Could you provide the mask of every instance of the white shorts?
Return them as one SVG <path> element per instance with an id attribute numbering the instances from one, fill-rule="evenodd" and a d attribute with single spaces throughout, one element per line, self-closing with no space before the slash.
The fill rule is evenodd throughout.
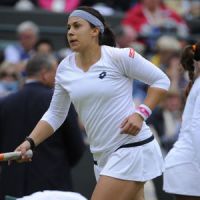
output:
<path id="1" fill-rule="evenodd" d="M 185 195 L 192 196 L 196 196 L 200 197 L 200 168 L 198 164 L 196 163 L 185 163 L 183 164 L 179 164 L 179 165 L 167 168 L 166 169 L 164 173 L 164 183 L 163 190 L 167 192 L 173 194 Z"/>
<path id="2" fill-rule="evenodd" d="M 99 175 L 103 175 L 112 177 L 124 180 L 128 180 L 144 182 L 152 179 L 156 177 L 161 175 L 163 171 L 163 158 L 161 153 L 160 148 L 155 138 L 152 142 L 145 144 L 141 146 L 126 148 L 121 148 L 114 152 L 110 154 L 106 160 L 107 160 L 103 166 L 95 165 L 94 166 L 95 176 L 98 181 Z M 101 160 L 99 160 L 98 163 L 101 163 Z M 104 160 L 104 158 L 100 159 Z"/>

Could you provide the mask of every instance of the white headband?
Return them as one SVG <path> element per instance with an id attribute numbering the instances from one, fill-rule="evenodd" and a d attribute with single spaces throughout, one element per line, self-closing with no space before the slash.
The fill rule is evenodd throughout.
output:
<path id="1" fill-rule="evenodd" d="M 75 17 L 79 17 L 89 22 L 100 29 L 100 32 L 103 33 L 104 31 L 104 26 L 103 24 L 98 18 L 91 14 L 85 11 L 81 10 L 76 10 L 72 12 L 69 16 L 70 17 L 74 16 Z"/>

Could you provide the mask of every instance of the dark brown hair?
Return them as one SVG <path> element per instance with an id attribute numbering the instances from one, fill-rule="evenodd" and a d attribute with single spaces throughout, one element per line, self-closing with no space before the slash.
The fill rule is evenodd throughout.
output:
<path id="1" fill-rule="evenodd" d="M 91 7 L 85 6 L 81 6 L 76 9 L 77 10 L 82 10 L 87 12 L 98 18 L 103 24 L 104 26 L 104 33 L 101 33 L 100 31 L 99 38 L 99 45 L 106 45 L 115 47 L 116 46 L 116 42 L 115 37 L 112 31 L 105 21 L 104 17 L 100 14 L 100 12 Z M 93 27 L 95 26 L 89 22 L 90 26 Z"/>
<path id="2" fill-rule="evenodd" d="M 200 41 L 195 44 L 186 46 L 183 50 L 181 54 L 181 62 L 182 66 L 186 72 L 187 70 L 188 72 L 189 78 L 190 80 L 185 92 L 187 97 L 193 84 L 195 75 L 194 74 L 194 60 L 199 61 L 200 61 Z"/>

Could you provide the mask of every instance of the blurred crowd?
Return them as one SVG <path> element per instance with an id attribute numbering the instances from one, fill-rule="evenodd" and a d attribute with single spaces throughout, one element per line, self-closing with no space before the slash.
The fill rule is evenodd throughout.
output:
<path id="1" fill-rule="evenodd" d="M 151 127 L 160 143 L 163 150 L 164 155 L 167 153 L 177 139 L 180 126 L 182 111 L 185 99 L 184 94 L 184 89 L 188 81 L 188 75 L 183 72 L 180 63 L 180 52 L 182 48 L 188 44 L 195 43 L 200 37 L 200 30 L 197 38 L 192 38 L 190 29 L 187 20 L 200 18 L 200 0 L 132 0 L 128 1 L 116 0 L 99 1 L 95 0 L 0 0 L 0 6 L 12 6 L 16 9 L 27 10 L 38 9 L 42 9 L 54 12 L 69 12 L 78 7 L 84 5 L 92 6 L 101 12 L 104 16 L 110 16 L 119 11 L 122 15 L 121 26 L 113 27 L 113 31 L 116 36 L 118 47 L 132 47 L 153 63 L 167 74 L 171 81 L 171 86 L 168 95 L 159 107 L 154 110 L 152 115 L 147 122 Z M 10 44 L 0 51 L 0 99 L 19 90 L 23 85 L 26 78 L 26 64 L 29 59 L 37 53 L 54 56 L 59 62 L 70 53 L 70 49 L 63 46 L 63 49 L 55 50 L 53 42 L 47 38 L 41 38 L 39 26 L 31 21 L 25 21 L 18 25 L 16 32 L 18 40 L 14 44 Z M 147 86 L 139 81 L 133 81 L 133 98 L 136 104 L 140 104 L 146 96 Z"/>
<path id="2" fill-rule="evenodd" d="M 119 0 L 1 0 L 0 5 L 1 6 L 13 6 L 17 9 L 28 10 L 34 9 L 38 9 L 38 8 L 47 10 L 55 12 L 70 12 L 79 6 L 85 5 L 89 6 L 93 6 L 98 8 L 107 15 L 111 15 L 115 12 L 117 11 L 124 12 L 128 11 L 129 9 L 139 2 L 143 3 L 141 2 L 144 0 L 131 0 L 127 1 Z M 163 4 L 164 3 L 179 14 L 184 17 L 188 18 L 199 17 L 200 13 L 199 11 L 200 7 L 199 2 L 198 0 L 163 0 Z"/>

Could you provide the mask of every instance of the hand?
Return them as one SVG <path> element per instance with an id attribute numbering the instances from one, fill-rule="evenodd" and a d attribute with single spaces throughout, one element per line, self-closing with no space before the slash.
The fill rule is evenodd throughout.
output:
<path id="1" fill-rule="evenodd" d="M 23 143 L 18 146 L 15 150 L 16 151 L 20 151 L 22 154 L 21 159 L 20 159 L 16 161 L 20 163 L 24 162 L 28 162 L 32 161 L 32 159 L 26 156 L 26 152 L 30 149 L 30 143 L 28 141 L 24 141 Z M 8 161 L 8 165 L 11 165 L 12 161 Z"/>
<path id="2" fill-rule="evenodd" d="M 126 133 L 131 135 L 135 135 L 134 136 L 138 134 L 141 129 L 144 119 L 137 113 L 135 113 L 131 115 L 126 118 L 122 123 L 120 127 L 121 129 L 121 133 Z"/>

